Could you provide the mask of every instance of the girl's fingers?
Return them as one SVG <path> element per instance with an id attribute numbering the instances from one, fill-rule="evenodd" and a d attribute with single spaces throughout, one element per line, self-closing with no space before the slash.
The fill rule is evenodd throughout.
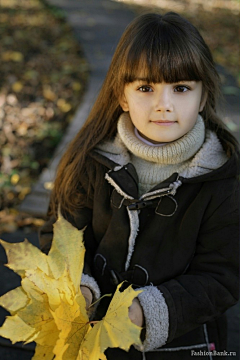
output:
<path id="1" fill-rule="evenodd" d="M 138 299 L 136 298 L 135 298 L 132 303 L 132 304 L 129 308 L 129 317 L 132 322 L 136 325 L 142 327 L 144 324 L 144 316 L 142 308 Z"/>
<path id="2" fill-rule="evenodd" d="M 83 296 L 84 296 L 86 304 L 86 309 L 88 309 L 92 302 L 93 298 L 91 290 L 86 286 L 80 286 L 81 291 Z"/>

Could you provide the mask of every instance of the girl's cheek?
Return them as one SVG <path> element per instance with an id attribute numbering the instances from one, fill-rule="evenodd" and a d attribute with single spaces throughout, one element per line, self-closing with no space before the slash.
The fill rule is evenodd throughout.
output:
<path id="1" fill-rule="evenodd" d="M 138 99 L 137 104 L 138 102 L 138 106 L 142 107 L 140 108 L 145 108 L 150 106 L 151 102 L 149 98 L 145 97 L 146 98 L 142 98 Z"/>

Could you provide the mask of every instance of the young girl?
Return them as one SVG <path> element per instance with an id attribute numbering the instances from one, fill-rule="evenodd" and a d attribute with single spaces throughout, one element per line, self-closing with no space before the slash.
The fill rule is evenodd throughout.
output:
<path id="1" fill-rule="evenodd" d="M 120 41 L 98 98 L 84 126 L 71 143 L 59 166 L 51 203 L 52 218 L 41 231 L 41 244 L 43 249 L 48 250 L 52 236 L 52 224 L 55 220 L 58 206 L 66 219 L 79 229 L 87 227 L 84 234 L 86 250 L 85 267 L 81 288 L 88 305 L 101 295 L 115 291 L 117 285 L 125 279 L 136 288 L 144 289 L 129 309 L 130 320 L 143 327 L 144 354 L 132 347 L 128 353 L 119 349 L 107 349 L 106 354 L 108 360 L 138 360 L 145 356 L 147 360 L 190 359 L 201 354 L 201 359 L 210 359 L 209 350 L 226 351 L 226 319 L 222 314 L 238 300 L 238 226 L 237 173 L 238 151 L 236 139 L 229 133 L 216 113 L 216 100 L 219 93 L 219 81 L 209 49 L 195 27 L 175 13 L 168 13 L 163 16 L 156 14 L 146 14 L 135 19 L 127 28 Z M 101 318 L 108 307 L 105 299 L 99 305 L 97 316 Z"/>

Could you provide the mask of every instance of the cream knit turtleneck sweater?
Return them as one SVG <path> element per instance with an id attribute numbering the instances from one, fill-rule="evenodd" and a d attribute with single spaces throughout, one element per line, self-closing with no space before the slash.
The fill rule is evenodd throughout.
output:
<path id="1" fill-rule="evenodd" d="M 98 144 L 96 151 L 118 164 L 122 166 L 130 162 L 134 163 L 139 179 L 139 189 L 140 195 L 148 191 L 156 185 L 169 177 L 175 172 L 186 178 L 190 178 L 202 175 L 210 172 L 222 166 L 228 159 L 228 158 L 215 132 L 205 129 L 204 123 L 200 115 L 198 117 L 196 123 L 193 128 L 183 137 L 171 143 L 163 144 L 160 146 L 154 146 L 148 145 L 136 136 L 133 125 L 128 113 L 123 113 L 120 117 L 118 123 L 118 132 L 113 140 L 104 141 Z"/>
<path id="2" fill-rule="evenodd" d="M 130 159 L 137 171 L 139 179 L 139 191 L 141 195 L 146 192 L 156 185 L 170 176 L 175 172 L 182 173 L 187 169 L 193 157 L 201 147 L 205 138 L 205 127 L 202 117 L 199 115 L 193 128 L 185 135 L 176 141 L 159 146 L 154 146 L 148 145 L 136 137 L 133 124 L 128 113 L 123 113 L 120 117 L 118 123 L 118 133 L 122 142 L 130 152 Z"/>

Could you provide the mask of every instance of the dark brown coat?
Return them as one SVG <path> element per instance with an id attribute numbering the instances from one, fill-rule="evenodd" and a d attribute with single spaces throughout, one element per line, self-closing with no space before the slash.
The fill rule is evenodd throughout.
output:
<path id="1" fill-rule="evenodd" d="M 208 351 L 210 343 L 214 343 L 217 351 L 226 350 L 226 321 L 223 315 L 226 310 L 238 301 L 238 250 L 239 236 L 238 213 L 238 187 L 236 158 L 232 156 L 222 167 L 207 174 L 189 179 L 179 177 L 176 173 L 150 191 L 157 196 L 139 200 L 137 174 L 132 164 L 121 167 L 97 153 L 92 153 L 93 164 L 79 180 L 79 185 L 84 193 L 90 184 L 93 190 L 93 196 L 84 207 L 73 217 L 64 214 L 79 230 L 88 224 L 85 234 L 86 258 L 86 271 L 91 273 L 98 283 L 102 294 L 114 291 L 117 283 L 126 280 L 138 287 L 156 286 L 164 296 L 169 312 L 169 333 L 166 345 L 162 346 L 160 351 L 151 351 L 146 353 L 146 359 L 158 360 L 192 359 L 191 351 Z M 130 353 L 115 349 L 110 349 L 106 352 L 108 359 L 141 360 L 143 355 L 132 347 Z M 139 226 L 138 233 L 134 241 L 134 248 L 130 249 L 128 241 L 134 230 L 130 228 L 130 211 L 138 212 Z M 43 248 L 49 247 L 52 229 L 51 220 L 41 231 L 40 241 Z M 175 192 L 171 190 L 171 185 L 181 180 Z M 99 314 L 105 308 L 103 303 L 99 308 Z M 208 355 L 203 355 L 200 359 L 209 359 Z M 129 262 L 125 264 L 128 256 Z"/>

